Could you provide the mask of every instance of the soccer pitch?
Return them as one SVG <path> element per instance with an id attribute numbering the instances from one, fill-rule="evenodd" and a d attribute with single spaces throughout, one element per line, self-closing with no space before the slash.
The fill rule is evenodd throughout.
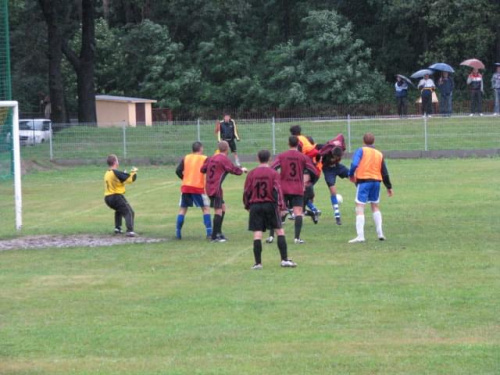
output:
<path id="1" fill-rule="evenodd" d="M 213 244 L 206 241 L 200 210 L 189 210 L 181 241 L 173 240 L 180 184 L 172 167 L 142 167 L 136 184 L 128 187 L 127 197 L 136 212 L 136 231 L 143 237 L 161 238 L 164 242 L 91 248 L 83 247 L 0 251 L 0 374 L 486 374 L 497 374 L 500 367 L 500 217 L 498 213 L 499 159 L 387 160 L 396 195 L 390 199 L 383 195 L 381 205 L 387 242 L 378 242 L 369 212 L 366 217 L 366 244 L 346 244 L 354 235 L 354 186 L 346 180 L 338 181 L 338 190 L 344 197 L 342 227 L 335 226 L 324 180 L 316 185 L 316 203 L 323 212 L 318 226 L 306 217 L 302 236 L 306 245 L 292 245 L 292 221 L 286 224 L 290 257 L 299 264 L 296 269 L 280 269 L 277 244 L 263 244 L 263 271 L 253 271 L 252 238 L 241 202 L 244 177 L 228 176 L 224 184 L 228 212 L 223 227 L 229 242 Z M 104 166 L 52 169 L 32 173 L 23 177 L 24 221 L 23 235 L 108 235 L 113 227 L 113 213 L 102 202 Z M 0 181 L 0 240 L 15 237 L 11 181 Z"/>

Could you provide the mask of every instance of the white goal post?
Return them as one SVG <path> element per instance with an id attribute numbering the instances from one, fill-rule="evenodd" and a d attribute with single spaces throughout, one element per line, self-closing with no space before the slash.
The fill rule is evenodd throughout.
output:
<path id="1" fill-rule="evenodd" d="M 12 132 L 13 154 L 14 191 L 15 203 L 15 221 L 16 229 L 20 230 L 22 226 L 22 201 L 21 178 L 21 166 L 20 147 L 19 124 L 19 109 L 17 101 L 0 101 L 0 107 L 8 108 L 12 108 Z"/>

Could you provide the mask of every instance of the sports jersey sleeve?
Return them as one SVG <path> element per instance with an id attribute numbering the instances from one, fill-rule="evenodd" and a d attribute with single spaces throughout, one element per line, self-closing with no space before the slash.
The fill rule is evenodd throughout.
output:
<path id="1" fill-rule="evenodd" d="M 286 209 L 286 205 L 284 201 L 284 196 L 281 187 L 279 175 L 276 174 L 274 179 L 273 180 L 273 194 L 275 198 L 275 202 L 276 202 L 280 210 L 284 210 Z"/>
<path id="2" fill-rule="evenodd" d="M 392 182 L 391 184 L 389 173 L 385 163 L 385 160 L 383 160 L 381 170 L 382 168 L 382 178 L 384 185 L 387 189 L 392 189 Z"/>
<path id="3" fill-rule="evenodd" d="M 112 170 L 119 181 L 125 184 L 129 184 L 135 181 L 137 177 L 137 176 L 136 172 L 127 173 L 116 170 Z"/>
<path id="4" fill-rule="evenodd" d="M 271 165 L 271 168 L 275 170 L 278 170 L 280 168 L 281 164 L 280 156 L 278 155 L 275 160 Z"/>
<path id="5" fill-rule="evenodd" d="M 184 158 L 183 158 L 177 167 L 175 172 L 178 177 L 182 180 L 183 179 L 184 165 Z"/>
<path id="6" fill-rule="evenodd" d="M 224 170 L 229 173 L 236 175 L 241 175 L 243 172 L 243 170 L 235 165 L 227 158 L 224 161 Z"/>
<path id="7" fill-rule="evenodd" d="M 206 174 L 207 170 L 208 163 L 210 159 L 210 157 L 209 157 L 205 159 L 204 163 L 200 169 L 200 172 L 204 174 Z"/>
<path id="8" fill-rule="evenodd" d="M 356 170 L 359 165 L 360 162 L 363 155 L 363 151 L 362 148 L 360 148 L 354 153 L 349 172 L 349 177 L 354 176 Z"/>
<path id="9" fill-rule="evenodd" d="M 250 207 L 250 202 L 252 194 L 253 189 L 252 188 L 253 181 L 252 174 L 248 174 L 246 179 L 245 182 L 243 193 L 243 201 L 244 207 L 247 211 Z"/>

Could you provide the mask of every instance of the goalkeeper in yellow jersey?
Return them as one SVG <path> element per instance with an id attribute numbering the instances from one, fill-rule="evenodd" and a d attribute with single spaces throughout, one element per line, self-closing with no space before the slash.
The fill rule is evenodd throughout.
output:
<path id="1" fill-rule="evenodd" d="M 137 168 L 133 167 L 130 173 L 122 172 L 116 169 L 119 167 L 119 162 L 116 155 L 111 154 L 107 158 L 108 169 L 104 176 L 105 188 L 105 201 L 106 205 L 115 211 L 115 225 L 114 234 L 123 234 L 121 227 L 122 223 L 122 218 L 125 218 L 126 228 L 126 237 L 135 237 L 136 235 L 134 231 L 134 218 L 135 214 L 132 208 L 124 196 L 125 192 L 125 185 L 133 183 L 137 177 Z"/>

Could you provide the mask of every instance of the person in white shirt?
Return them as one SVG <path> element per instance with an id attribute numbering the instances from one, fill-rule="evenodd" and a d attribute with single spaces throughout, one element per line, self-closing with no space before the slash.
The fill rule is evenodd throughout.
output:
<path id="1" fill-rule="evenodd" d="M 435 89 L 435 85 L 433 80 L 429 76 L 427 73 L 419 82 L 418 87 L 421 91 L 422 107 L 422 111 L 424 116 L 432 116 L 432 94 Z"/>

